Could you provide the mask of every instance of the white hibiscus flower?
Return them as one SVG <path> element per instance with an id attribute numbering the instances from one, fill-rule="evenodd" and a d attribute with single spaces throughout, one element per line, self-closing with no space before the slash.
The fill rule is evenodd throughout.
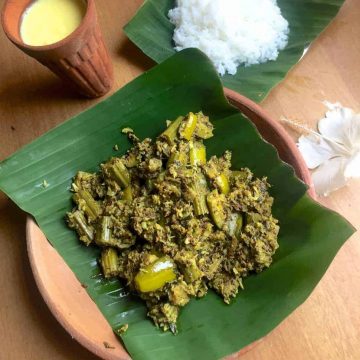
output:
<path id="1" fill-rule="evenodd" d="M 349 179 L 360 177 L 360 114 L 355 114 L 351 109 L 343 107 L 338 103 L 334 104 L 324 102 L 329 109 L 324 118 L 319 121 L 318 126 L 318 132 L 308 130 L 311 134 L 301 136 L 298 141 L 298 147 L 309 169 L 314 169 L 312 176 L 316 192 L 320 195 L 327 195 L 331 192 L 343 187 Z"/>

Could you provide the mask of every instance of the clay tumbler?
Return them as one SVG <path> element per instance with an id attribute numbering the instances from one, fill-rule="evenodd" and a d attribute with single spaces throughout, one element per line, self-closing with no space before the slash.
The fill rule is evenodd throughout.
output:
<path id="1" fill-rule="evenodd" d="M 61 78 L 75 86 L 76 90 L 87 97 L 100 97 L 106 93 L 111 89 L 113 81 L 113 69 L 108 52 L 106 48 L 97 18 L 96 10 L 94 0 L 87 0 L 87 9 L 82 22 L 78 28 L 68 36 L 62 40 L 53 44 L 44 46 L 34 46 L 26 45 L 22 40 L 20 34 L 20 27 L 22 15 L 33 0 L 6 0 L 2 12 L 2 24 L 7 37 L 20 49 L 50 69 Z"/>

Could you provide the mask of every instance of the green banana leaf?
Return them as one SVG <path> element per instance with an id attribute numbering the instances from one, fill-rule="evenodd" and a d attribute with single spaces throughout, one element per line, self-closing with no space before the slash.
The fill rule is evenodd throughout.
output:
<path id="1" fill-rule="evenodd" d="M 208 58 L 195 48 L 181 52 L 139 77 L 109 98 L 87 111 L 62 124 L 13 155 L 0 164 L 0 188 L 23 210 L 33 215 L 51 243 L 74 272 L 81 283 L 86 284 L 88 293 L 114 329 L 128 322 L 129 330 L 121 337 L 133 359 L 215 359 L 234 352 L 267 334 L 307 298 L 323 275 L 340 247 L 353 232 L 352 227 L 339 215 L 320 206 L 306 195 L 306 186 L 295 177 L 293 169 L 279 160 L 276 150 L 262 139 L 252 124 L 226 101 L 220 79 Z M 118 280 L 106 281 L 101 276 L 97 265 L 98 249 L 81 245 L 74 233 L 65 226 L 64 213 L 72 208 L 69 190 L 71 179 L 78 170 L 97 171 L 99 163 L 116 154 L 122 154 L 130 145 L 120 130 L 125 127 L 132 127 L 140 138 L 155 137 L 164 129 L 165 120 L 200 109 L 210 116 L 215 126 L 215 137 L 207 141 L 209 154 L 221 154 L 227 149 L 233 150 L 234 169 L 246 166 L 254 170 L 256 176 L 267 176 L 272 185 L 271 192 L 275 198 L 274 212 L 281 225 L 279 238 L 280 248 L 271 267 L 263 273 L 249 277 L 244 282 L 245 288 L 230 305 L 225 305 L 219 297 L 211 292 L 203 299 L 193 300 L 182 311 L 179 322 L 179 334 L 161 333 L 146 316 L 146 309 L 142 302 L 128 293 Z M 113 151 L 114 144 L 118 144 L 120 151 Z M 45 179 L 48 186 L 42 185 Z"/>
<path id="2" fill-rule="evenodd" d="M 270 61 L 266 63 L 247 67 L 239 67 L 236 75 L 226 75 L 221 78 L 224 86 L 241 93 L 255 101 L 261 101 L 273 87 L 284 78 L 289 69 L 299 61 L 305 49 L 325 28 L 337 13 L 344 1 L 340 0 L 278 0 L 277 2 L 284 17 L 289 21 L 290 32 L 288 45 L 279 55 L 276 61 Z M 125 26 L 124 30 L 130 40 L 136 44 L 142 51 L 156 62 L 160 63 L 175 53 L 174 46 L 172 39 L 174 28 L 167 16 L 169 10 L 175 7 L 176 0 L 146 0 L 131 21 Z"/>

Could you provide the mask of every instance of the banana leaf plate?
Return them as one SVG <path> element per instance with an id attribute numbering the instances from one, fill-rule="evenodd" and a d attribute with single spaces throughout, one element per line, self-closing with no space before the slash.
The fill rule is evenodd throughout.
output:
<path id="1" fill-rule="evenodd" d="M 327 26 L 337 13 L 344 2 L 343 0 L 276 0 L 281 10 L 282 14 L 289 23 L 290 32 L 288 44 L 285 49 L 281 51 L 276 61 L 271 61 L 261 64 L 248 67 L 239 67 L 236 75 L 226 75 L 221 78 L 225 87 L 241 93 L 257 102 L 263 99 L 274 86 L 284 78 L 289 69 L 293 66 L 302 58 L 304 51 Z M 124 30 L 130 40 L 136 44 L 142 51 L 156 62 L 160 63 L 175 53 L 174 46 L 172 39 L 174 28 L 167 15 L 170 9 L 174 8 L 177 0 L 146 0 L 131 21 L 125 26 Z"/>
<path id="2" fill-rule="evenodd" d="M 243 348 L 266 335 L 306 299 L 324 274 L 338 250 L 353 232 L 352 227 L 339 215 L 318 205 L 307 193 L 308 187 L 295 176 L 293 168 L 281 161 L 274 147 L 262 139 L 252 123 L 227 101 L 218 75 L 207 57 L 197 50 L 189 49 L 175 55 L 138 78 L 101 103 L 61 125 L 25 147 L 0 164 L 0 188 L 21 208 L 33 216 L 40 230 L 31 219 L 28 224 L 28 244 L 30 259 L 39 288 L 54 314 L 70 333 L 85 346 L 105 359 L 124 359 L 128 357 L 121 342 L 117 341 L 110 329 L 115 330 L 126 323 L 130 329 L 120 337 L 132 359 L 217 359 Z M 280 248 L 271 267 L 259 275 L 251 276 L 244 281 L 245 289 L 230 305 L 226 305 L 212 291 L 203 299 L 191 301 L 182 311 L 179 322 L 179 334 L 162 333 L 146 317 L 146 310 L 141 301 L 127 293 L 120 281 L 103 279 L 97 266 L 98 250 L 80 244 L 75 234 L 66 227 L 63 215 L 72 207 L 69 190 L 71 179 L 78 170 L 96 171 L 99 163 L 127 149 L 129 145 L 119 130 L 130 125 L 140 137 L 155 137 L 163 129 L 166 119 L 174 119 L 180 114 L 201 110 L 209 115 L 216 127 L 215 137 L 207 142 L 209 154 L 220 154 L 227 149 L 233 150 L 233 167 L 249 167 L 259 176 L 267 176 L 272 185 L 271 192 L 275 199 L 274 214 L 280 220 L 281 230 L 279 237 Z M 295 146 L 280 127 L 267 124 L 267 117 L 251 102 L 244 102 L 240 100 L 241 110 L 264 128 L 264 135 L 278 145 L 281 154 L 296 165 L 297 173 L 309 182 L 307 170 L 303 167 Z M 115 143 L 120 148 L 118 152 L 114 150 Z M 48 240 L 47 245 L 40 228 Z M 240 102 L 236 96 L 231 101 Z"/>

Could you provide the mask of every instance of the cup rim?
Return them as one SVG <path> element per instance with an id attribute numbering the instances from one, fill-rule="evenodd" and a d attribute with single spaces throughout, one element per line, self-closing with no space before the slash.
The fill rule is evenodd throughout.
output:
<path id="1" fill-rule="evenodd" d="M 84 0 L 87 4 L 86 11 L 84 16 L 79 26 L 72 32 L 64 38 L 54 43 L 47 45 L 41 45 L 36 46 L 27 44 L 22 41 L 20 35 L 19 37 L 20 41 L 14 36 L 7 25 L 5 20 L 6 16 L 7 8 L 12 0 L 5 0 L 4 4 L 1 11 L 1 23 L 4 31 L 6 35 L 13 43 L 22 48 L 33 51 L 45 51 L 57 49 L 66 44 L 83 31 L 92 14 L 95 10 L 95 5 L 94 0 Z"/>

